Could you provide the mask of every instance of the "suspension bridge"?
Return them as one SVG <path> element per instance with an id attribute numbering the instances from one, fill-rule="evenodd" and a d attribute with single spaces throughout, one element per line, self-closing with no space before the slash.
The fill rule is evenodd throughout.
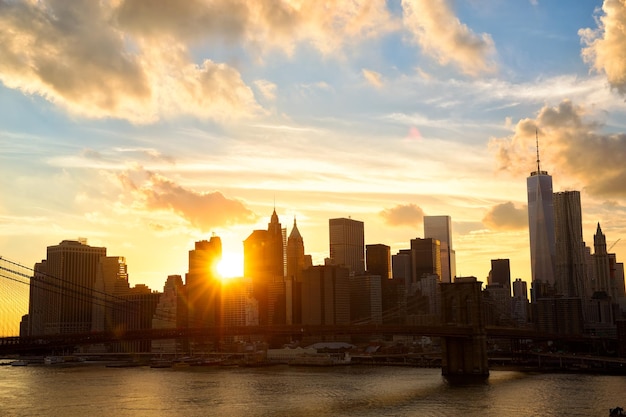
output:
<path id="1" fill-rule="evenodd" d="M 440 337 L 444 343 L 443 363 L 451 369 L 459 369 L 464 373 L 470 373 L 476 370 L 480 373 L 487 373 L 486 337 L 516 340 L 528 339 L 539 340 L 557 340 L 581 343 L 590 343 L 590 336 L 548 334 L 527 329 L 486 327 L 481 316 L 480 283 L 476 282 L 471 285 L 445 284 L 442 291 L 442 299 L 444 315 L 443 325 L 383 325 L 364 322 L 347 325 L 299 325 L 247 326 L 228 326 L 196 327 L 188 325 L 183 327 L 171 325 L 166 328 L 154 328 L 145 325 L 122 331 L 89 331 L 48 333 L 30 336 L 23 329 L 20 333 L 20 323 L 26 322 L 22 319 L 29 312 L 29 298 L 38 285 L 33 285 L 34 270 L 17 262 L 0 257 L 0 354 L 39 353 L 61 348 L 73 349 L 79 346 L 125 341 L 150 341 L 162 339 L 174 339 L 221 338 L 229 336 L 242 336 L 263 335 L 267 337 L 280 336 L 295 338 L 304 336 L 417 335 Z M 75 285 L 69 286 L 57 277 L 48 276 L 49 280 L 46 290 L 51 296 L 64 292 L 77 300 L 105 308 L 133 310 L 129 313 L 137 313 L 137 305 L 126 302 L 92 288 L 83 288 Z M 164 322 L 174 323 L 176 319 L 165 311 L 149 318 L 157 318 Z"/>

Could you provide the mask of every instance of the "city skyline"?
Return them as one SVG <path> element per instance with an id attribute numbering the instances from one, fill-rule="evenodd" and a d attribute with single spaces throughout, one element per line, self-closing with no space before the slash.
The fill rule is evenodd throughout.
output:
<path id="1" fill-rule="evenodd" d="M 273 207 L 285 226 L 295 218 L 307 252 L 318 265 L 329 255 L 328 219 L 350 217 L 365 223 L 365 244 L 386 244 L 393 254 L 423 235 L 423 216 L 450 215 L 458 275 L 486 280 L 492 259 L 510 258 L 511 277 L 531 281 L 525 179 L 535 166 L 535 136 L 538 132 L 542 167 L 553 177 L 553 192 L 580 190 L 583 240 L 591 247 L 598 222 L 618 260 L 626 258 L 626 167 L 626 117 L 623 110 L 626 87 L 626 35 L 618 29 L 626 17 L 626 5 L 612 1 L 581 1 L 566 7 L 537 0 L 465 2 L 415 0 L 338 3 L 324 8 L 316 2 L 302 2 L 299 8 L 282 2 L 273 15 L 263 2 L 194 2 L 146 10 L 136 1 L 73 5 L 50 2 L 0 2 L 0 25 L 13 34 L 0 47 L 0 161 L 3 171 L 0 181 L 0 256 L 31 266 L 43 258 L 47 246 L 85 236 L 92 246 L 106 246 L 111 254 L 127 258 L 129 282 L 160 290 L 168 275 L 183 274 L 194 242 L 221 236 L 225 260 L 243 271 L 243 242 L 253 229 L 264 229 Z"/>

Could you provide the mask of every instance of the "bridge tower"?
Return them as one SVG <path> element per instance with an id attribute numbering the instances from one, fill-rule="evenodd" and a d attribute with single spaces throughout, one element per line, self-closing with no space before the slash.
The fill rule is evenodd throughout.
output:
<path id="1" fill-rule="evenodd" d="M 449 377 L 462 376 L 485 377 L 489 376 L 485 325 L 482 313 L 481 282 L 477 281 L 475 277 L 457 277 L 454 283 L 441 283 L 441 295 L 442 317 L 443 324 L 450 326 L 470 327 L 471 331 L 470 336 L 449 336 L 443 338 L 442 349 L 442 375 Z"/>

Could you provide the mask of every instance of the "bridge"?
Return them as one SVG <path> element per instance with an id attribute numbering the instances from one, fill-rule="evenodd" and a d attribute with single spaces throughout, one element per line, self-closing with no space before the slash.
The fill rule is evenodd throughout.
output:
<path id="1" fill-rule="evenodd" d="M 518 340 L 556 340 L 588 343 L 594 341 L 590 336 L 543 333 L 527 329 L 491 327 L 485 326 L 482 314 L 480 286 L 479 282 L 466 282 L 442 285 L 443 325 L 377 325 L 365 323 L 345 325 L 298 325 L 183 327 L 160 329 L 133 329 L 111 332 L 88 332 L 53 334 L 33 336 L 18 336 L 21 317 L 28 312 L 28 300 L 30 288 L 30 278 L 35 271 L 18 263 L 0 257 L 0 355 L 17 354 L 44 354 L 61 350 L 73 351 L 76 347 L 130 341 L 148 341 L 168 339 L 185 340 L 222 340 L 229 337 L 262 335 L 267 338 L 280 336 L 294 340 L 314 336 L 318 337 L 363 336 L 373 335 L 382 336 L 401 335 L 438 337 L 443 341 L 442 373 L 449 376 L 458 375 L 468 375 L 487 376 L 489 372 L 487 357 L 487 338 Z"/>

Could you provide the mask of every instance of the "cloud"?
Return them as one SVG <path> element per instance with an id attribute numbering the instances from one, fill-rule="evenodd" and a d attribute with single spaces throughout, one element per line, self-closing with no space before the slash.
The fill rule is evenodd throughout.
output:
<path id="1" fill-rule="evenodd" d="M 482 220 L 483 224 L 490 229 L 495 230 L 519 230 L 527 228 L 528 224 L 526 207 L 518 207 L 511 202 L 501 203 L 490 208 Z"/>
<path id="2" fill-rule="evenodd" d="M 626 3 L 622 0 L 604 0 L 602 8 L 604 14 L 596 17 L 598 29 L 580 29 L 578 33 L 581 38 L 581 42 L 586 45 L 581 52 L 584 61 L 591 65 L 593 69 L 605 73 L 609 84 L 621 94 L 626 96 Z"/>
<path id="3" fill-rule="evenodd" d="M 559 172 L 557 182 L 582 189 L 592 195 L 605 198 L 626 198 L 626 166 L 623 162 L 626 158 L 626 133 L 601 133 L 602 124 L 593 120 L 588 120 L 584 107 L 576 105 L 569 100 L 564 100 L 556 107 L 545 106 L 540 110 L 536 118 L 526 118 L 518 122 L 512 135 L 505 138 L 495 138 L 490 141 L 490 149 L 494 152 L 499 169 L 516 175 L 527 174 L 536 169 L 535 132 L 538 131 L 541 154 L 541 169 Z"/>
<path id="4" fill-rule="evenodd" d="M 228 199 L 218 191 L 207 193 L 188 189 L 161 175 L 140 168 L 119 174 L 118 178 L 122 185 L 124 190 L 129 194 L 132 201 L 131 205 L 137 209 L 151 211 L 167 211 L 172 212 L 185 219 L 193 226 L 205 232 L 218 228 L 242 223 L 246 224 L 255 222 L 257 216 L 240 201 L 233 199 Z"/>
<path id="5" fill-rule="evenodd" d="M 367 82 L 373 86 L 377 88 L 382 88 L 383 86 L 383 82 L 382 75 L 378 72 L 366 69 L 362 69 L 362 73 Z"/>
<path id="6" fill-rule="evenodd" d="M 385 209 L 379 213 L 384 219 L 387 224 L 393 226 L 399 226 L 404 225 L 413 226 L 422 223 L 424 214 L 423 209 L 414 204 L 406 204 L 404 205 L 398 205 L 389 209 Z"/>
<path id="7" fill-rule="evenodd" d="M 236 70 L 226 65 L 205 60 L 199 64 L 192 62 L 185 45 L 175 40 L 156 46 L 142 39 L 134 39 L 113 23 L 114 7 L 105 2 L 65 2 L 61 1 L 19 2 L 0 0 L 0 64 L 0 81 L 8 87 L 39 95 L 75 114 L 95 118 L 122 118 L 137 123 L 151 122 L 163 117 L 187 114 L 219 120 L 250 116 L 260 111 L 252 92 L 245 84 Z"/>
<path id="8" fill-rule="evenodd" d="M 264 97 L 268 100 L 273 101 L 276 99 L 276 91 L 277 87 L 276 84 L 266 80 L 258 80 L 254 82 L 254 83 L 257 88 L 262 95 Z"/>
<path id="9" fill-rule="evenodd" d="M 484 73 L 489 73 L 495 71 L 495 64 L 492 59 L 495 49 L 494 42 L 489 34 L 476 34 L 458 19 L 454 14 L 447 0 L 436 1 L 426 0 L 401 0 L 404 13 L 403 19 L 405 26 L 410 30 L 415 40 L 425 53 L 435 58 L 442 65 L 454 64 L 465 74 L 474 76 Z"/>
<path id="10" fill-rule="evenodd" d="M 263 52 L 269 49 L 278 49 L 291 54 L 297 43 L 307 42 L 323 53 L 330 53 L 338 50 L 347 42 L 375 37 L 394 29 L 395 25 L 387 8 L 384 0 L 364 0 L 325 2 L 306 0 L 295 2 L 268 0 L 208 0 L 190 0 L 183 2 L 176 0 L 160 0 L 147 3 L 143 0 L 123 0 L 116 11 L 116 16 L 120 25 L 135 35 L 147 38 L 159 38 L 170 37 L 187 41 L 211 40 L 242 43 L 254 50 Z"/>
<path id="11" fill-rule="evenodd" d="M 213 44 L 242 45 L 241 52 L 258 57 L 276 48 L 290 55 L 298 44 L 307 43 L 325 55 L 339 51 L 347 44 L 379 36 L 395 27 L 384 0 L 360 0 L 327 4 L 313 0 L 303 1 L 294 4 L 269 0 L 190 0 L 182 2 L 173 0 L 119 0 L 111 2 L 66 2 L 58 0 L 26 1 L 0 0 L 0 81 L 7 87 L 38 95 L 74 114 L 91 118 L 120 118 L 136 123 L 150 123 L 160 119 L 186 115 L 226 122 L 257 115 L 263 112 L 237 69 L 230 65 L 191 52 L 191 48 Z M 256 85 L 270 100 L 274 93 L 270 84 Z"/>

